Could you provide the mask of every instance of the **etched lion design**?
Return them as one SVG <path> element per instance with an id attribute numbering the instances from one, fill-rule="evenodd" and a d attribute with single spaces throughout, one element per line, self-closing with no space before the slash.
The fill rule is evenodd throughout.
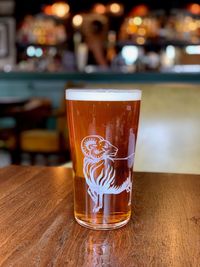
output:
<path id="1" fill-rule="evenodd" d="M 108 141 L 102 137 L 98 135 L 91 135 L 84 138 L 81 143 L 81 148 L 84 155 L 83 171 L 88 187 L 88 192 L 95 205 L 92 212 L 98 212 L 103 206 L 103 195 L 108 194 L 119 194 L 124 191 L 130 192 L 129 203 L 130 205 L 131 199 L 132 185 L 131 176 L 131 172 L 125 181 L 119 186 L 115 186 L 115 170 L 113 164 L 114 160 L 117 160 L 116 156 L 118 151 L 118 148 L 114 146 Z M 128 158 L 122 158 L 118 160 L 127 160 Z"/>

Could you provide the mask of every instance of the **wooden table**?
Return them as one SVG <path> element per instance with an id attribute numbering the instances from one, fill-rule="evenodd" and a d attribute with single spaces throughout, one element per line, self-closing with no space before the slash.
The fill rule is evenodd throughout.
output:
<path id="1" fill-rule="evenodd" d="M 0 170 L 0 266 L 28 267 L 37 266 L 90 266 L 109 266 L 113 267 L 146 266 L 200 266 L 200 175 L 140 173 L 135 174 L 133 202 L 133 216 L 128 225 L 121 229 L 110 231 L 92 231 L 78 225 L 73 219 L 73 201 L 71 169 L 59 168 L 11 166 Z"/>

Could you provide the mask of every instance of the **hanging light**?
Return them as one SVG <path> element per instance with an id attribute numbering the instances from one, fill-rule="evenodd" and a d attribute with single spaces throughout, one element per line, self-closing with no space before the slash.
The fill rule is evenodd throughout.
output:
<path id="1" fill-rule="evenodd" d="M 52 15 L 54 15 L 60 18 L 64 18 L 67 17 L 67 16 L 69 12 L 70 8 L 68 4 L 64 2 L 57 2 L 53 4 L 52 7 Z"/>
<path id="2" fill-rule="evenodd" d="M 139 5 L 133 8 L 130 13 L 131 16 L 140 16 L 144 17 L 145 16 L 149 13 L 149 9 L 146 5 L 142 4 L 140 5 Z"/>
<path id="3" fill-rule="evenodd" d="M 124 10 L 123 6 L 121 5 L 123 4 L 115 3 L 115 2 L 113 3 L 108 6 L 108 10 L 111 14 L 115 15 L 119 15 L 118 16 L 122 14 Z"/>
<path id="4" fill-rule="evenodd" d="M 47 15 L 53 15 L 52 9 L 52 5 L 48 5 L 43 8 L 43 12 Z"/>
<path id="5" fill-rule="evenodd" d="M 93 12 L 97 13 L 98 14 L 104 14 L 106 12 L 106 8 L 103 4 L 99 3 L 98 3 L 96 4 L 95 4 L 93 8 Z"/>
<path id="6" fill-rule="evenodd" d="M 191 3 L 193 4 L 189 4 L 187 7 L 188 11 L 193 14 L 195 15 L 199 15 L 200 13 L 200 5 L 196 3 Z"/>

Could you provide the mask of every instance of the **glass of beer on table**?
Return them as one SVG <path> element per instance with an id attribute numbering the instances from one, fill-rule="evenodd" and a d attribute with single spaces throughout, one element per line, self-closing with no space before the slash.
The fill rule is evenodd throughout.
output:
<path id="1" fill-rule="evenodd" d="M 111 89 L 66 89 L 67 114 L 71 152 L 73 164 L 74 178 L 74 212 L 76 221 L 81 225 L 93 229 L 101 230 L 108 229 L 113 229 L 121 227 L 128 223 L 131 215 L 132 188 L 133 186 L 133 169 L 140 109 L 141 95 L 141 90 Z"/>

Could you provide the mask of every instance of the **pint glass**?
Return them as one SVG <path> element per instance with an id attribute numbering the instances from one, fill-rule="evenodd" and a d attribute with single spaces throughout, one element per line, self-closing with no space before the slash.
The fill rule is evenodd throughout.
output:
<path id="1" fill-rule="evenodd" d="M 74 212 L 76 221 L 83 226 L 94 229 L 111 229 L 118 228 L 124 225 L 129 221 L 131 214 L 131 203 L 133 179 L 133 167 L 135 155 L 135 148 L 138 126 L 140 108 L 141 94 L 141 90 L 128 90 L 72 89 L 66 90 L 67 114 L 71 152 L 73 164 L 74 178 Z"/>

